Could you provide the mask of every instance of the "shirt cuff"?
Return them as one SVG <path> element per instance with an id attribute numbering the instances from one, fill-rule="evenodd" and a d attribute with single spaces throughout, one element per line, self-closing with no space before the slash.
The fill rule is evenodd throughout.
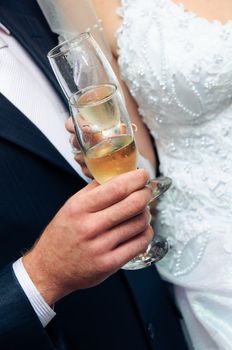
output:
<path id="1" fill-rule="evenodd" d="M 52 319 L 56 314 L 54 311 L 46 302 L 33 283 L 28 274 L 23 264 L 22 259 L 22 257 L 15 262 L 13 264 L 13 270 L 18 281 L 21 286 L 39 319 L 44 327 L 48 326 L 47 325 Z"/>

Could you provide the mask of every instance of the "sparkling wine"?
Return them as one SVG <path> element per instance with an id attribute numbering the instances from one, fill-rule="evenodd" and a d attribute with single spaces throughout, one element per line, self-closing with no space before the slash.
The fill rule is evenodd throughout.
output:
<path id="1" fill-rule="evenodd" d="M 137 161 L 136 147 L 134 139 L 129 135 L 124 134 L 106 139 L 88 150 L 85 155 L 85 160 L 88 167 L 90 171 L 99 183 L 103 183 L 107 181 L 111 178 L 117 175 L 136 169 Z"/>
<path id="2" fill-rule="evenodd" d="M 78 100 L 77 107 L 82 118 L 82 120 L 86 122 L 92 130 L 96 132 L 101 131 L 105 135 L 112 133 L 113 128 L 116 131 L 120 124 L 120 113 L 118 105 L 115 100 L 115 95 L 114 97 L 115 90 L 112 91 L 112 87 L 103 85 L 88 89 Z"/>

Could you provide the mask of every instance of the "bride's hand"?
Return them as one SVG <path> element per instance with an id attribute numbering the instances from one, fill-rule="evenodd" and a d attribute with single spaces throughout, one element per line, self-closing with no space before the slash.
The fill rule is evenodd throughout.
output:
<path id="1" fill-rule="evenodd" d="M 75 134 L 73 123 L 71 117 L 66 121 L 65 125 L 66 129 L 70 134 L 70 138 L 69 139 L 72 149 L 73 155 L 74 153 L 74 158 L 81 167 L 82 171 L 84 174 L 86 176 L 90 178 L 94 178 L 93 177 L 86 165 L 84 158 L 82 154 L 76 137 Z"/>
<path id="2" fill-rule="evenodd" d="M 69 117 L 65 124 L 66 129 L 70 134 L 69 141 L 72 148 L 72 151 L 74 155 L 74 158 L 78 163 L 81 167 L 84 174 L 86 176 L 93 179 L 93 177 L 86 165 L 84 158 L 81 152 L 79 144 L 75 135 L 74 125 L 73 124 L 72 119 L 73 118 Z M 125 125 L 123 124 L 121 124 L 120 129 L 120 133 L 123 134 L 126 132 Z M 137 126 L 134 124 L 132 124 L 133 131 L 136 132 L 137 132 Z"/>

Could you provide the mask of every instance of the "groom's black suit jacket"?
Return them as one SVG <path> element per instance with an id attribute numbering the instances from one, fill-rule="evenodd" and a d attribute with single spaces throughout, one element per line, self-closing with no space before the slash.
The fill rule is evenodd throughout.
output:
<path id="1" fill-rule="evenodd" d="M 167 292 L 154 267 L 134 272 L 119 272 L 97 287 L 76 292 L 56 304 L 55 308 L 57 315 L 44 330 L 12 271 L 12 262 L 21 256 L 23 252 L 31 247 L 49 221 L 66 200 L 75 192 L 82 188 L 85 184 L 47 139 L 25 116 L 0 93 L 0 350 L 18 349 L 31 350 L 69 349 L 86 350 L 153 349 L 158 350 L 185 349 L 185 344 Z M 51 32 L 35 0 L 0 0 L 0 22 L 5 25 L 28 52 L 50 81 L 60 98 L 65 101 L 47 61 L 46 54 L 57 42 L 57 36 Z"/>

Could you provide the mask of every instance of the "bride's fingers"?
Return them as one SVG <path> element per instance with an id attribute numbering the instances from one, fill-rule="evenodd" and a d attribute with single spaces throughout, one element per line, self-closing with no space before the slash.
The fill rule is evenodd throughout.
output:
<path id="1" fill-rule="evenodd" d="M 65 126 L 66 130 L 70 133 L 69 140 L 70 146 L 71 144 L 72 150 L 74 155 L 81 153 L 79 144 L 75 135 L 75 132 L 73 124 L 72 119 L 70 116 L 66 122 L 65 121 Z"/>
<path id="2" fill-rule="evenodd" d="M 65 125 L 65 127 L 68 132 L 73 133 L 74 133 L 74 127 L 73 122 L 71 117 L 70 117 L 66 120 Z"/>
<path id="3" fill-rule="evenodd" d="M 92 179 L 94 178 L 89 170 L 85 164 L 81 166 L 81 169 L 84 175 Z"/>
<path id="4" fill-rule="evenodd" d="M 80 166 L 84 166 L 85 165 L 85 161 L 83 156 L 82 153 L 78 153 L 78 154 L 74 156 L 76 157 L 74 157 L 77 162 L 78 162 Z"/>
<path id="5" fill-rule="evenodd" d="M 126 134 L 127 132 L 127 128 L 126 124 L 122 123 L 121 122 L 120 129 L 120 134 Z M 137 128 L 138 129 L 136 124 L 132 123 L 131 125 L 132 125 L 133 132 L 137 132 Z"/>
<path id="6" fill-rule="evenodd" d="M 75 155 L 74 159 L 76 160 L 81 167 L 82 171 L 84 174 L 86 176 L 90 178 L 94 178 L 93 177 L 91 173 L 87 167 L 83 156 L 81 152 L 80 154 Z"/>
<path id="7" fill-rule="evenodd" d="M 68 132 L 70 132 L 71 135 L 69 137 L 69 142 L 72 148 L 72 152 L 76 161 L 80 166 L 84 175 L 90 178 L 93 178 L 92 174 L 91 174 L 86 165 L 82 152 L 81 152 L 79 144 L 75 135 L 75 132 L 71 117 L 66 121 L 65 126 Z"/>
<path id="8" fill-rule="evenodd" d="M 81 150 L 79 144 L 75 135 L 73 134 L 71 134 L 69 138 L 69 141 L 72 148 L 72 152 L 74 155 L 81 154 Z"/>
<path id="9" fill-rule="evenodd" d="M 87 167 L 85 166 L 82 167 L 82 172 L 83 172 L 85 176 L 90 177 L 88 178 L 93 179 L 94 178 Z"/>

